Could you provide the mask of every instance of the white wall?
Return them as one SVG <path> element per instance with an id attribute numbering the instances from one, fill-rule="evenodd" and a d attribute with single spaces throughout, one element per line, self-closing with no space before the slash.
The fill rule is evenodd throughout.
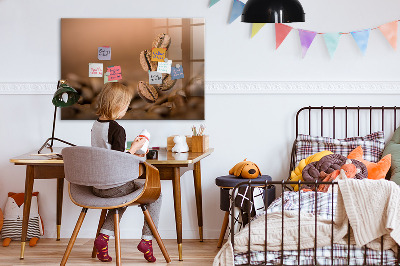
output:
<path id="1" fill-rule="evenodd" d="M 98 0 L 30 1 L 0 0 L 0 83 L 40 83 L 57 82 L 60 72 L 60 17 L 206 17 L 206 80 L 210 83 L 216 81 L 398 81 L 399 52 L 394 52 L 379 31 L 372 31 L 367 54 L 363 57 L 350 35 L 344 35 L 334 59 L 330 60 L 321 36 L 317 37 L 305 59 L 301 59 L 298 32 L 292 32 L 278 50 L 274 51 L 275 41 L 273 25 L 266 25 L 254 39 L 249 38 L 251 31 L 250 25 L 236 21 L 231 25 L 227 24 L 231 0 L 222 0 L 209 10 L 207 0 L 182 0 L 110 1 Z M 202 162 L 203 204 L 205 238 L 218 238 L 223 215 L 219 208 L 219 192 L 214 182 L 215 177 L 226 174 L 235 163 L 247 157 L 259 165 L 263 174 L 270 174 L 276 181 L 284 178 L 288 170 L 290 147 L 294 137 L 294 116 L 299 107 L 311 105 L 398 105 L 399 96 L 397 91 L 390 95 L 366 94 L 355 94 L 281 94 L 277 93 L 245 94 L 206 94 L 206 118 L 205 122 L 195 121 L 121 121 L 127 132 L 128 138 L 135 136 L 143 127 L 151 131 L 154 146 L 165 146 L 167 136 L 178 133 L 189 134 L 191 125 L 205 123 L 215 152 Z M 32 94 L 16 95 L 11 93 L 0 95 L 0 207 L 4 206 L 8 191 L 22 192 L 24 188 L 25 167 L 12 165 L 8 162 L 9 158 L 37 149 L 51 133 L 52 114 L 51 95 L 39 95 L 33 89 Z M 321 32 L 356 30 L 375 26 L 398 19 L 399 2 L 386 0 L 378 3 L 372 0 L 330 1 L 302 0 L 308 22 L 292 26 Z M 35 182 L 34 190 L 40 192 L 40 209 L 46 228 L 46 237 L 55 237 L 56 180 L 40 180 Z M 192 176 L 187 172 L 182 178 L 183 238 L 197 238 L 197 221 Z M 57 123 L 56 136 L 79 145 L 89 145 L 91 121 L 59 121 Z M 159 229 L 163 238 L 176 238 L 171 183 L 163 180 L 162 187 L 164 198 Z M 130 208 L 121 222 L 123 238 L 140 238 L 142 217 L 138 208 Z M 80 209 L 71 203 L 65 190 L 61 237 L 70 237 Z M 97 224 L 99 212 L 90 210 L 79 237 L 93 237 Z"/>

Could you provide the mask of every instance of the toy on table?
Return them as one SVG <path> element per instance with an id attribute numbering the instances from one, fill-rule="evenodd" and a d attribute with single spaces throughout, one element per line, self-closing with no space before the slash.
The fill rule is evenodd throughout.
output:
<path id="1" fill-rule="evenodd" d="M 9 192 L 7 201 L 4 210 L 4 217 L 3 226 L 1 231 L 1 235 L 3 240 L 3 246 L 5 247 L 9 246 L 10 242 L 13 240 L 21 240 L 23 213 L 24 193 L 17 193 Z M 27 235 L 27 239 L 30 239 L 29 246 L 34 247 L 42 234 L 44 230 L 43 225 L 41 218 L 39 214 L 38 205 L 38 200 L 37 200 L 39 192 L 33 192 L 32 195 L 31 206 L 29 218 Z"/>
<path id="2" fill-rule="evenodd" d="M 247 157 L 244 161 L 237 163 L 229 172 L 230 175 L 234 175 L 238 177 L 240 176 L 241 177 L 251 179 L 256 178 L 261 175 L 261 173 L 258 166 L 254 163 L 250 161 L 247 161 Z"/>
<path id="3" fill-rule="evenodd" d="M 173 140 L 174 140 L 175 145 L 172 149 L 172 152 L 181 153 L 188 152 L 189 150 L 189 149 L 188 145 L 186 141 L 186 137 L 184 136 L 176 135 L 178 136 L 175 136 Z"/>

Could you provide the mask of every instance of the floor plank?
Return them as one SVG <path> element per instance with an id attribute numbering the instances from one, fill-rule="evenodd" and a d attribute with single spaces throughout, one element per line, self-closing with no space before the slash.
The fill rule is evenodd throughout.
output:
<path id="1" fill-rule="evenodd" d="M 16 241 L 12 241 L 9 247 L 4 247 L 0 246 L 0 256 L 1 260 L 0 264 L 5 266 L 18 265 L 59 265 L 68 243 L 69 239 L 61 239 L 61 241 L 55 241 L 55 239 L 40 239 L 36 247 L 29 247 L 27 244 L 24 261 L 19 259 L 20 249 L 20 242 Z M 178 253 L 176 240 L 163 240 L 172 261 L 170 264 L 166 263 L 156 242 L 153 243 L 154 253 L 157 260 L 155 264 L 160 265 L 186 265 L 190 266 L 195 265 L 212 265 L 213 259 L 219 250 L 216 248 L 217 244 L 217 240 L 204 240 L 204 242 L 199 242 L 199 240 L 189 240 L 185 239 L 183 242 L 183 261 L 178 261 Z M 93 240 L 89 239 L 77 239 L 70 255 L 67 265 L 114 265 L 114 263 L 103 263 L 96 259 L 92 259 L 91 255 Z M 129 240 L 121 239 L 122 255 L 122 261 L 123 265 L 144 265 L 149 266 L 150 264 L 143 258 L 143 254 L 136 249 L 136 247 L 140 240 Z M 113 239 L 111 239 L 109 248 L 110 254 L 115 260 L 115 256 Z"/>

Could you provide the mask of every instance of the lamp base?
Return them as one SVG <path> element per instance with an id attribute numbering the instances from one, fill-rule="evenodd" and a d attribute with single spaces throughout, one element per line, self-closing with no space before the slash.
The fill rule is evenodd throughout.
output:
<path id="1" fill-rule="evenodd" d="M 38 151 L 38 153 L 39 155 L 44 148 L 49 148 L 53 153 L 53 147 L 52 149 L 53 143 L 53 141 L 56 140 L 63 143 L 67 144 L 71 146 L 76 146 L 76 145 L 63 140 L 58 138 L 50 137 L 52 138 L 48 138 Z M 48 143 L 51 141 L 51 144 Z"/>

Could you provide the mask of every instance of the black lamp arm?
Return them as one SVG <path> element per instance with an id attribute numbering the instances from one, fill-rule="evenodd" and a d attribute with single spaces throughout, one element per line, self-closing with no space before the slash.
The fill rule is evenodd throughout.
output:
<path id="1" fill-rule="evenodd" d="M 55 140 L 56 140 L 63 143 L 67 144 L 71 146 L 75 146 L 77 145 L 68 142 L 64 140 L 57 138 L 48 138 L 39 150 L 38 149 L 38 154 L 40 154 L 43 149 L 47 146 L 49 149 L 50 147 L 51 152 L 53 152 L 53 147 L 48 143 L 50 140 L 52 144 L 54 139 Z"/>
<path id="2" fill-rule="evenodd" d="M 53 123 L 52 136 L 45 141 L 45 142 L 38 151 L 38 154 L 40 154 L 42 150 L 46 147 L 50 148 L 51 152 L 53 152 L 53 141 L 56 140 L 69 145 L 71 146 L 75 146 L 77 145 L 68 142 L 61 139 L 57 138 L 54 137 L 55 128 L 55 124 L 56 118 L 57 107 L 55 106 L 53 121 Z M 47 142 L 51 141 L 51 143 L 50 144 Z"/>

